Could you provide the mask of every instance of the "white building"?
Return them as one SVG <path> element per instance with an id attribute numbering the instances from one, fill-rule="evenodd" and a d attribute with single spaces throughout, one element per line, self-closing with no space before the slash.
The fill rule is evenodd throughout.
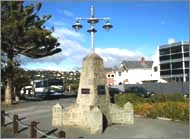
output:
<path id="1" fill-rule="evenodd" d="M 140 61 L 123 61 L 116 70 L 115 68 L 114 70 L 114 74 L 115 72 L 114 79 L 114 85 L 127 84 L 141 84 L 147 82 L 165 82 L 164 80 L 160 79 L 160 75 L 159 58 L 159 51 L 157 51 L 155 57 L 154 61 L 145 61 L 144 57 L 142 57 Z"/>

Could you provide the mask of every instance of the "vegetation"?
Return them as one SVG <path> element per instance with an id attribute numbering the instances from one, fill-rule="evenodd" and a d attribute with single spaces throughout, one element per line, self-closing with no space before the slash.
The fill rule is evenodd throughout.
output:
<path id="1" fill-rule="evenodd" d="M 17 94 L 21 89 L 21 88 L 30 84 L 30 79 L 26 71 L 23 69 L 19 67 L 14 66 L 13 71 L 14 75 L 12 79 L 13 79 L 14 93 L 12 97 L 14 97 L 14 96 L 19 94 Z M 5 93 L 4 95 L 5 91 L 6 82 L 7 76 L 7 72 L 5 71 L 7 71 L 6 67 L 2 67 L 4 68 L 1 68 L 1 85 L 2 83 L 1 90 L 1 94 L 4 100 Z"/>
<path id="2" fill-rule="evenodd" d="M 22 1 L 2 1 L 1 4 L 1 45 L 2 53 L 6 54 L 6 69 L 7 77 L 6 75 L 5 99 L 5 103 L 10 104 L 12 104 L 13 87 L 14 67 L 15 66 L 16 66 L 14 61 L 16 56 L 21 54 L 32 58 L 39 58 L 43 57 L 50 56 L 59 52 L 61 52 L 61 49 L 57 47 L 60 45 L 57 41 L 57 39 L 52 36 L 52 31 L 47 30 L 45 26 L 44 25 L 51 17 L 51 15 L 46 15 L 42 17 L 38 16 L 38 12 L 40 11 L 42 5 L 41 3 L 37 3 L 36 7 L 32 4 L 28 6 L 24 6 Z"/>
<path id="3" fill-rule="evenodd" d="M 143 116 L 152 118 L 161 117 L 171 118 L 173 120 L 178 120 L 189 121 L 189 105 L 187 101 L 185 102 L 176 102 L 168 101 L 170 102 L 154 103 L 140 103 L 136 105 L 135 106 L 135 113 Z"/>
<path id="4" fill-rule="evenodd" d="M 154 118 L 161 117 L 170 118 L 174 120 L 178 120 L 189 121 L 189 101 L 185 99 L 184 99 L 183 95 L 179 94 L 156 94 L 155 96 L 148 98 L 143 98 L 138 96 L 134 94 L 129 94 L 118 94 L 115 98 L 115 103 L 121 107 L 123 107 L 125 103 L 129 101 L 130 102 L 134 105 L 134 108 L 135 114 L 141 115 L 147 117 Z"/>

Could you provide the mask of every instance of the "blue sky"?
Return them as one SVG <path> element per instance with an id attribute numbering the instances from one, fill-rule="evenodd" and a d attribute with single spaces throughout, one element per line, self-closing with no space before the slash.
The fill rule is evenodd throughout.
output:
<path id="1" fill-rule="evenodd" d="M 98 1 L 86 1 L 88 2 L 80 1 L 81 2 L 73 1 L 47 1 L 42 1 L 42 7 L 39 14 L 44 15 L 51 14 L 52 18 L 45 24 L 48 29 L 54 26 L 55 30 L 53 34 L 61 44 L 62 52 L 53 56 L 40 59 L 33 59 L 22 57 L 22 64 L 24 68 L 29 69 L 61 70 L 74 70 L 81 67 L 83 57 L 89 53 L 90 49 L 90 35 L 86 30 L 90 28 L 86 21 L 80 21 L 83 27 L 79 32 L 75 32 L 72 26 L 75 22 L 75 17 L 90 17 L 90 6 L 94 4 L 95 10 L 95 17 L 111 17 L 110 22 L 114 27 L 108 32 L 103 29 L 104 22 L 102 21 L 97 24 L 95 28 L 99 31 L 95 35 L 95 49 L 96 53 L 103 57 L 105 67 L 113 67 L 118 64 L 123 60 L 139 60 L 143 56 L 147 60 L 153 60 L 156 50 L 159 45 L 167 44 L 169 40 L 181 41 L 185 40 L 189 40 L 189 6 L 188 2 L 174 2 L 170 1 L 166 2 L 142 2 L 138 1 L 134 2 L 124 1 L 106 1 L 102 2 Z M 27 2 L 26 5 L 35 2 Z"/>

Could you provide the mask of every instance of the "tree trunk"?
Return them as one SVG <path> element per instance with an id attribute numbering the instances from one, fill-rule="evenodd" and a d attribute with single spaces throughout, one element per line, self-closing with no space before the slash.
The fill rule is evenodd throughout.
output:
<path id="1" fill-rule="evenodd" d="M 13 50 L 11 49 L 10 48 L 7 54 L 8 54 L 8 61 L 7 65 L 8 63 L 7 67 L 8 65 L 7 72 L 7 80 L 5 90 L 5 104 L 10 105 L 13 103 L 12 96 L 13 98 Z"/>
<path id="2" fill-rule="evenodd" d="M 10 105 L 13 103 L 12 97 L 13 95 L 12 91 L 13 93 L 13 88 L 12 90 L 13 87 L 11 78 L 7 78 L 7 81 L 5 89 L 5 104 Z"/>

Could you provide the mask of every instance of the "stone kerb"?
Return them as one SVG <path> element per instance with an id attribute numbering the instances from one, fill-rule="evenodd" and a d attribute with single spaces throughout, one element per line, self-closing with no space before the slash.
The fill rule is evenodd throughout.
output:
<path id="1" fill-rule="evenodd" d="M 58 103 L 54 105 L 52 109 L 52 126 L 55 127 L 61 127 L 62 125 L 62 117 L 63 107 Z"/>

